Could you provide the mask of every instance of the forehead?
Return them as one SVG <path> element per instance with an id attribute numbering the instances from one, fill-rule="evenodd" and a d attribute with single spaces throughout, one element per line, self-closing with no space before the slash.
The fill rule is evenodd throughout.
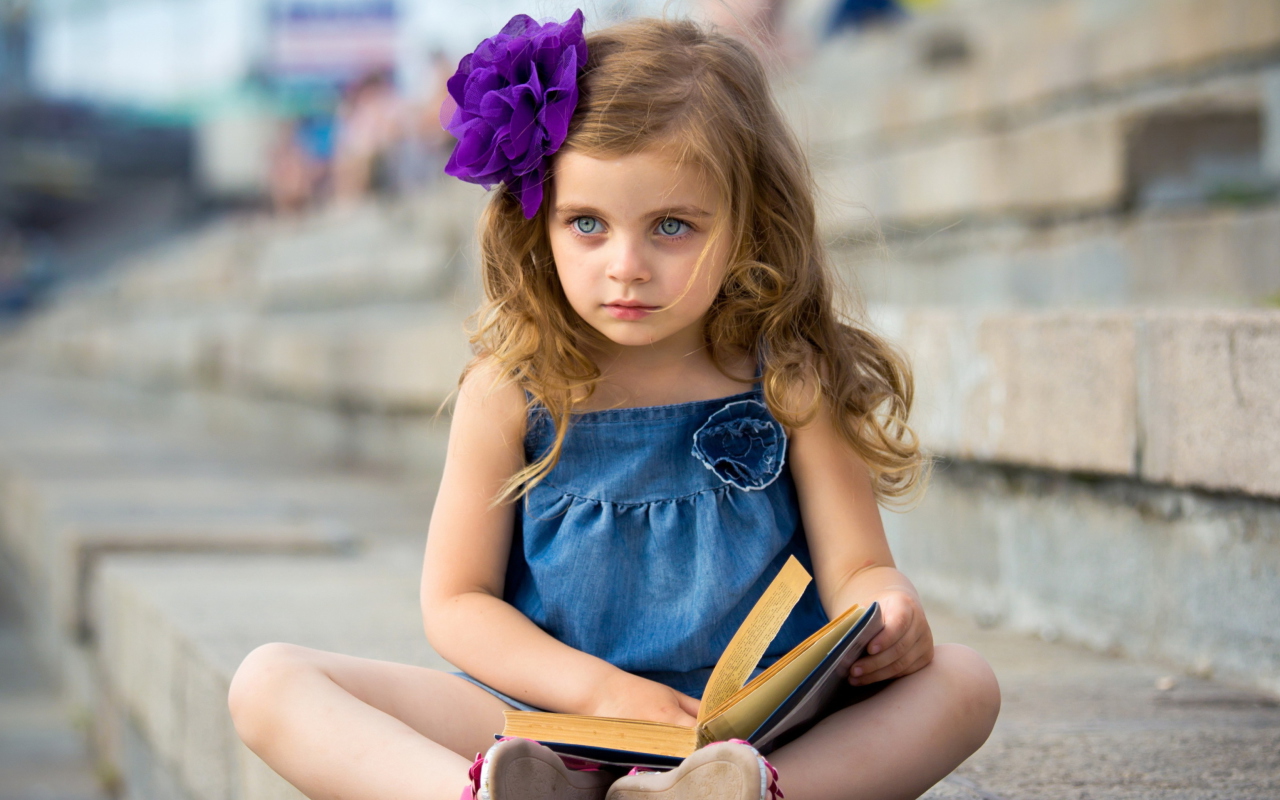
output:
<path id="1" fill-rule="evenodd" d="M 664 208 L 695 207 L 714 215 L 719 210 L 718 193 L 706 170 L 688 159 L 678 159 L 667 151 L 651 149 L 619 156 L 605 155 L 595 156 L 576 151 L 567 151 L 558 156 L 552 179 L 555 208 L 593 208 L 622 218 L 640 217 Z"/>

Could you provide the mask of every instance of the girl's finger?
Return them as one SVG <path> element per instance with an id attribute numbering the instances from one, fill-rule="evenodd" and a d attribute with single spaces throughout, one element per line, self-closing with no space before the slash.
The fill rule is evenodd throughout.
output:
<path id="1" fill-rule="evenodd" d="M 926 666 L 932 659 L 932 644 L 922 647 L 913 647 L 905 652 L 899 659 L 875 671 L 866 673 L 858 680 L 859 684 L 876 682 L 882 680 L 906 676 Z"/>
<path id="2" fill-rule="evenodd" d="M 886 615 L 884 629 L 868 644 L 867 653 L 874 656 L 889 648 L 910 631 L 914 618 L 914 612 L 909 606 L 906 612 L 891 612 Z"/>
<path id="3" fill-rule="evenodd" d="M 881 668 L 863 675 L 856 679 L 856 685 L 866 685 L 902 676 L 909 673 L 906 667 L 912 654 L 909 653 Z"/>
<path id="4" fill-rule="evenodd" d="M 905 638 L 900 639 L 887 649 L 875 656 L 865 657 L 855 662 L 851 671 L 852 677 L 857 678 L 882 669 L 886 666 L 902 658 L 904 654 L 911 652 L 921 637 L 922 633 L 916 630 L 914 638 L 909 640 Z"/>
<path id="5" fill-rule="evenodd" d="M 673 722 L 676 724 L 688 727 L 695 727 L 697 724 L 697 720 L 695 715 L 691 715 L 682 710 L 678 718 Z"/>
<path id="6" fill-rule="evenodd" d="M 905 627 L 900 629 L 887 627 L 869 643 L 864 658 L 876 657 L 891 649 L 896 645 L 909 633 L 910 629 Z"/>
<path id="7" fill-rule="evenodd" d="M 682 710 L 696 718 L 700 710 L 701 701 L 688 695 L 677 692 L 677 696 L 678 702 Z"/>

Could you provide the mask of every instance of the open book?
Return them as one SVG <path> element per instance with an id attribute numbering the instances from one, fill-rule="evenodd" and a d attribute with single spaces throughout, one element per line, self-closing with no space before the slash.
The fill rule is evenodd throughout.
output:
<path id="1" fill-rule="evenodd" d="M 851 667 L 882 627 L 878 603 L 865 610 L 855 606 L 840 614 L 750 681 L 746 682 L 812 578 L 793 555 L 771 583 L 725 649 L 706 685 L 695 728 L 666 723 L 541 712 L 507 711 L 503 735 L 534 739 L 563 754 L 618 765 L 674 766 L 697 749 L 709 743 L 733 738 L 746 739 L 764 754 L 790 738 L 785 735 L 818 720 L 835 710 L 832 704 Z"/>

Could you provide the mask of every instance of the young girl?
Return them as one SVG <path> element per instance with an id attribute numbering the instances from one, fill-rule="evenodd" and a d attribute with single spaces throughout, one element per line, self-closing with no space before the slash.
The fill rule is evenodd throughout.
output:
<path id="1" fill-rule="evenodd" d="M 580 11 L 568 23 L 540 26 L 521 16 L 463 61 L 449 88 L 458 105 L 448 124 L 460 141 L 446 171 L 480 183 L 499 184 L 482 222 L 482 266 L 487 297 L 473 339 L 477 354 L 461 381 L 442 484 L 428 535 L 421 594 L 426 634 L 436 650 L 466 674 L 452 674 L 275 644 L 252 652 L 233 679 L 230 703 L 237 729 L 250 748 L 311 798 L 453 798 L 596 800 L 764 799 L 782 785 L 789 800 L 917 797 L 981 746 L 994 724 L 1000 697 L 991 669 L 977 653 L 956 645 L 935 646 L 915 588 L 893 565 L 877 504 L 904 496 L 920 483 L 925 462 L 906 424 L 912 385 L 906 365 L 881 339 L 839 319 L 815 222 L 814 198 L 804 156 L 773 103 L 762 65 L 745 45 L 685 22 L 634 21 L 582 38 Z M 509 707 L 693 724 L 711 667 L 760 594 L 792 554 L 816 577 L 768 652 L 766 665 L 850 605 L 880 602 L 886 625 L 847 677 L 862 697 L 763 759 L 744 743 L 703 748 L 673 772 L 623 776 L 583 769 L 528 741 L 493 742 Z"/>

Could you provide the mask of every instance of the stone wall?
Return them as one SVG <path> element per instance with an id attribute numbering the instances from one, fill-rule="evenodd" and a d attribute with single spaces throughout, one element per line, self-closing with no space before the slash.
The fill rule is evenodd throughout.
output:
<path id="1" fill-rule="evenodd" d="M 908 352 L 917 378 L 916 428 L 924 444 L 943 459 L 924 502 L 910 514 L 885 516 L 901 562 L 926 593 L 985 619 L 1267 687 L 1280 688 L 1280 649 L 1268 627 L 1280 604 L 1280 311 L 1280 49 L 1280 6 L 1260 0 L 1136 0 L 1128 2 L 974 0 L 822 50 L 786 88 L 785 100 L 811 153 L 825 202 L 822 223 L 847 282 L 871 304 L 873 324 Z"/>

